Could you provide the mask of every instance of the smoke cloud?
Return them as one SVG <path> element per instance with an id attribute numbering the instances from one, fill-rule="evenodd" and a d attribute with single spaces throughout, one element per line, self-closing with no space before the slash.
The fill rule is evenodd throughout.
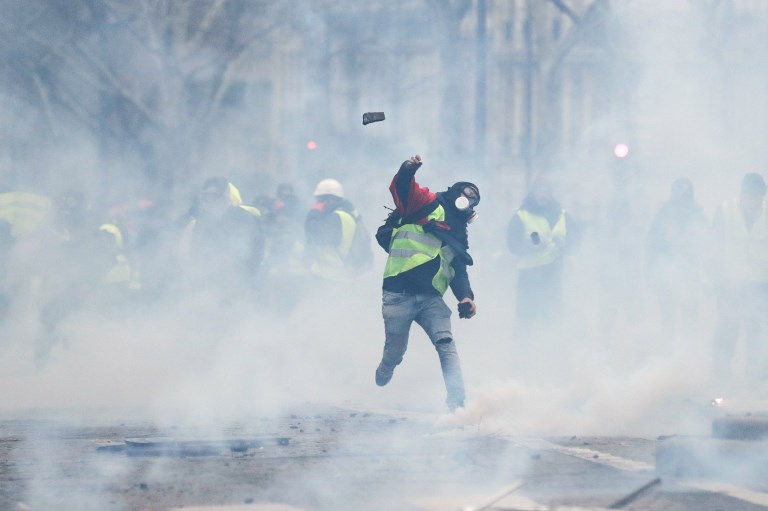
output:
<path id="1" fill-rule="evenodd" d="M 0 338 L 0 406 L 4 411 L 61 410 L 79 417 L 145 415 L 158 424 L 181 424 L 214 435 L 238 417 L 280 415 L 310 404 L 428 413 L 438 427 L 470 427 L 480 435 L 624 435 L 695 434 L 707 429 L 715 394 L 749 407 L 759 388 L 742 369 L 753 357 L 741 340 L 730 364 L 731 378 L 712 373 L 718 292 L 705 264 L 711 245 L 698 252 L 696 277 L 685 290 L 696 303 L 691 315 L 667 324 L 649 266 L 648 240 L 656 214 L 669 199 L 674 179 L 688 178 L 708 229 L 721 201 L 737 197 L 743 174 L 766 169 L 766 29 L 736 7 L 684 2 L 613 2 L 603 22 L 609 28 L 598 46 L 581 41 L 564 60 L 567 65 L 585 57 L 579 50 L 598 54 L 596 71 L 561 75 L 562 143 L 527 167 L 523 153 L 504 154 L 494 115 L 521 105 L 522 89 L 494 93 L 503 73 L 503 51 L 489 50 L 489 154 L 477 155 L 472 141 L 473 86 L 441 79 L 473 74 L 473 12 L 468 7 L 450 32 L 450 12 L 433 25 L 428 2 L 390 2 L 350 7 L 346 2 L 202 2 L 161 12 L 149 1 L 134 11 L 121 2 L 78 10 L 42 0 L 15 3 L 1 29 L 4 36 L 0 192 L 43 196 L 26 235 L 12 231 L 4 246 Z M 447 416 L 440 366 L 426 335 L 414 324 L 407 355 L 387 387 L 375 387 L 374 372 L 382 352 L 381 273 L 387 255 L 374 246 L 374 268 L 344 286 L 317 282 L 307 271 L 302 251 L 304 217 L 313 204 L 312 190 L 320 178 L 338 178 L 372 234 L 393 204 L 387 188 L 400 163 L 418 152 L 425 160 L 417 181 L 437 192 L 462 179 L 478 184 L 483 198 L 468 238 L 475 263 L 469 270 L 479 312 L 471 321 L 452 319 L 468 394 L 466 408 Z M 572 215 L 582 239 L 563 264 L 563 305 L 542 334 L 522 335 L 517 320 L 517 263 L 507 246 L 507 227 L 530 190 L 529 171 L 549 178 L 557 201 Z M 294 185 L 298 212 L 285 227 L 287 251 L 275 254 L 271 237 L 260 269 L 245 282 L 229 265 L 232 246 L 220 241 L 184 253 L 182 240 L 196 214 L 205 179 L 221 175 L 238 188 L 244 203 L 270 210 L 280 182 Z M 486 22 L 497 42 L 505 22 L 518 52 L 526 2 L 517 1 L 514 20 L 493 2 Z M 103 278 L 119 265 L 118 254 L 131 264 L 132 276 L 107 286 Z M 215 255 L 203 263 L 207 279 L 195 280 L 191 261 L 203 251 Z M 385 111 L 386 121 L 363 126 L 360 115 L 367 111 Z M 539 104 L 535 128 L 546 134 L 549 110 Z M 67 35 L 48 43 L 41 36 L 63 26 Z M 126 466 L 106 466 L 107 480 L 121 477 Z M 627 159 L 610 153 L 615 143 L 629 144 Z M 555 18 L 558 9 L 548 4 L 536 15 Z M 119 226 L 123 240 L 103 228 L 104 223 Z M 29 493 L 44 491 L 45 474 Z"/>

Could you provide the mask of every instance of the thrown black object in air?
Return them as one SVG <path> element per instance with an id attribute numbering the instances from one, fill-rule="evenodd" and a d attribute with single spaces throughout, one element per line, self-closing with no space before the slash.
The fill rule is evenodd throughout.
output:
<path id="1" fill-rule="evenodd" d="M 540 242 L 540 237 L 538 232 L 532 232 L 530 236 L 530 238 L 534 245 L 538 245 Z"/>
<path id="2" fill-rule="evenodd" d="M 363 114 L 363 119 L 362 124 L 365 125 L 371 123 L 385 120 L 385 116 L 384 112 L 367 112 Z"/>

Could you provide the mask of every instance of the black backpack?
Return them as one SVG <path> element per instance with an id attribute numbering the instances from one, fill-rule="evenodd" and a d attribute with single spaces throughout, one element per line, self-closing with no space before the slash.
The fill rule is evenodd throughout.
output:
<path id="1" fill-rule="evenodd" d="M 396 209 L 395 210 L 391 210 L 383 224 L 379 226 L 375 234 L 376 241 L 382 249 L 389 253 L 389 248 L 392 236 L 392 231 L 401 224 L 402 217 Z"/>

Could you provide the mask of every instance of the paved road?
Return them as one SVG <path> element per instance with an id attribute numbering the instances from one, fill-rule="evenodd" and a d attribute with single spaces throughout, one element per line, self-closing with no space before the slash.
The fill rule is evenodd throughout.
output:
<path id="1" fill-rule="evenodd" d="M 489 504 L 502 490 L 517 482 L 523 486 L 487 509 L 542 509 L 559 506 L 608 507 L 655 479 L 654 456 L 660 440 L 653 438 L 581 437 L 547 438 L 495 436 L 470 428 L 438 428 L 432 416 L 387 411 L 331 407 L 307 407 L 272 416 L 223 425 L 160 426 L 151 421 L 78 420 L 61 416 L 28 416 L 0 421 L 0 510 L 156 510 L 198 506 L 234 505 L 236 509 L 259 509 L 262 503 L 280 503 L 304 510 L 457 510 Z M 768 483 L 717 480 L 693 481 L 665 478 L 622 508 L 633 510 L 749 511 L 768 508 Z"/>

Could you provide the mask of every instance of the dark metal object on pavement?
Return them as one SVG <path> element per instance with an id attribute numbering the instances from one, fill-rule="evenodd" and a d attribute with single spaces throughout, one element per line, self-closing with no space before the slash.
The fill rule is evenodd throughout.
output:
<path id="1" fill-rule="evenodd" d="M 504 498 L 513 493 L 523 486 L 525 484 L 521 481 L 517 481 L 505 488 L 488 502 L 480 507 L 474 508 L 474 511 L 485 511 L 491 509 L 492 506 L 497 503 Z"/>
<path id="2" fill-rule="evenodd" d="M 290 439 L 286 437 L 262 437 L 219 439 L 190 439 L 166 437 L 139 437 L 137 438 L 126 438 L 124 452 L 130 456 L 178 456 L 182 457 L 193 456 L 212 456 L 247 452 L 251 449 L 258 449 L 268 445 L 288 445 Z"/>
<path id="3" fill-rule="evenodd" d="M 621 509 L 652 489 L 655 486 L 661 483 L 661 478 L 657 477 L 651 481 L 629 494 L 610 505 L 607 509 Z"/>
<path id="4" fill-rule="evenodd" d="M 715 438 L 737 440 L 768 440 L 768 415 L 756 415 L 748 414 L 739 416 L 729 415 L 722 417 L 714 418 L 712 422 L 712 436 Z"/>

